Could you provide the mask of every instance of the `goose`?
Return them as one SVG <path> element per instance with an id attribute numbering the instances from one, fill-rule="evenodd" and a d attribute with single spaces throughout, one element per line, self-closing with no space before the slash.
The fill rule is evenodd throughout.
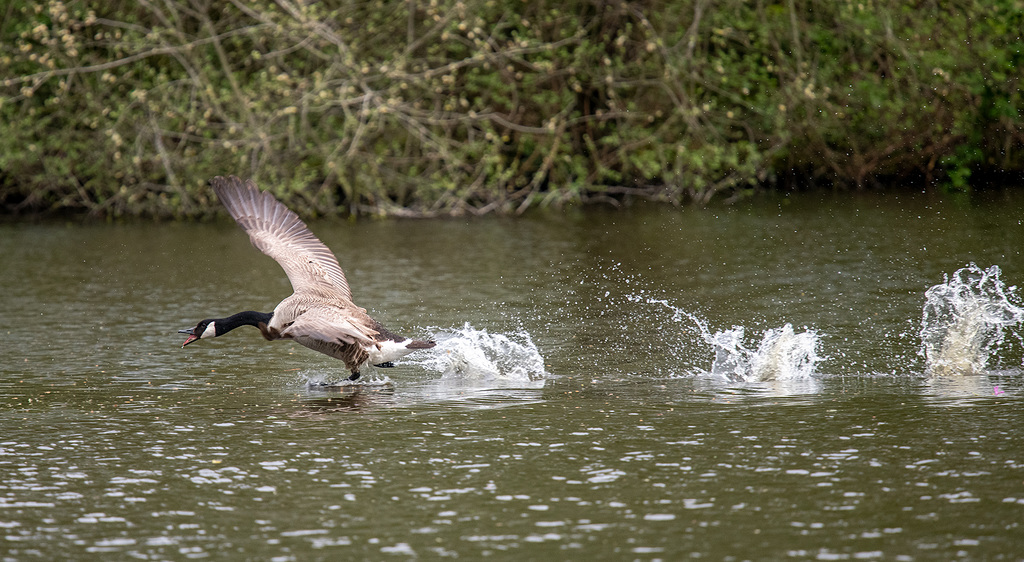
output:
<path id="1" fill-rule="evenodd" d="M 243 311 L 225 318 L 203 319 L 192 328 L 178 331 L 188 335 L 181 348 L 199 340 L 221 336 L 241 326 L 256 326 L 267 341 L 290 339 L 306 347 L 343 361 L 351 374 L 347 379 L 355 382 L 360 376 L 360 369 L 367 364 L 391 368 L 396 360 L 414 351 L 433 348 L 436 342 L 404 338 L 389 331 L 368 315 L 366 310 L 354 304 L 348 283 L 336 257 L 308 228 L 298 216 L 267 192 L 260 190 L 252 180 L 243 181 L 235 176 L 216 176 L 210 183 L 217 196 L 257 249 L 276 260 L 284 270 L 293 288 L 293 294 L 280 302 L 272 312 Z"/>

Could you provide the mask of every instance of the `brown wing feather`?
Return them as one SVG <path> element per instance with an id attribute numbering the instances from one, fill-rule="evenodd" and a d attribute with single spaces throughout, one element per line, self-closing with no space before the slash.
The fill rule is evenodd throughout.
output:
<path id="1" fill-rule="evenodd" d="M 288 277 L 295 292 L 335 293 L 337 297 L 352 302 L 351 292 L 344 274 L 334 254 L 313 234 L 299 217 L 267 192 L 260 191 L 252 180 L 243 181 L 235 176 L 223 177 L 219 176 L 211 179 L 211 184 L 218 197 L 238 224 L 247 232 L 254 246 L 277 261 Z"/>
<path id="2" fill-rule="evenodd" d="M 323 311 L 311 309 L 300 316 L 289 326 L 282 331 L 282 336 L 295 338 L 304 336 L 325 342 L 370 345 L 375 343 L 373 336 L 377 332 L 358 323 L 358 317 L 350 320 L 330 311 Z"/>

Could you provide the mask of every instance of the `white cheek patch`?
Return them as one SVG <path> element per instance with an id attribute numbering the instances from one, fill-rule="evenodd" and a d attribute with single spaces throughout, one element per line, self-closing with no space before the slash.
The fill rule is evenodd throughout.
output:
<path id="1" fill-rule="evenodd" d="M 216 337 L 216 333 L 215 322 L 210 322 L 207 327 L 200 336 L 200 338 L 209 338 Z"/>

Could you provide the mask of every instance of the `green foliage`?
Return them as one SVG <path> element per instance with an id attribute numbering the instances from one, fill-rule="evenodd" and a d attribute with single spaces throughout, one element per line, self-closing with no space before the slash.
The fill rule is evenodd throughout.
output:
<path id="1" fill-rule="evenodd" d="M 12 0 L 0 19 L 0 203 L 10 212 L 72 209 L 103 215 L 198 216 L 211 211 L 207 178 L 220 174 L 248 175 L 305 214 L 359 214 L 434 215 L 522 211 L 531 207 L 640 196 L 671 202 L 707 202 L 721 194 L 736 198 L 788 171 L 855 187 L 908 174 L 921 174 L 957 191 L 969 191 L 972 170 L 1024 170 L 1024 101 L 1021 97 L 1024 2 L 1014 0 L 935 2 L 784 0 L 769 2 L 686 0 L 655 2 L 440 0 L 394 3 L 240 1 L 236 2 L 52 0 Z"/>

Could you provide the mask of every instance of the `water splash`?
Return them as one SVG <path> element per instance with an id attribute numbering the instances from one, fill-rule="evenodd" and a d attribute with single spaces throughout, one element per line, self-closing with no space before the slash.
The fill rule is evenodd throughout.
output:
<path id="1" fill-rule="evenodd" d="M 943 283 L 932 287 L 926 291 L 920 332 L 921 344 L 920 354 L 925 358 L 925 372 L 930 375 L 977 374 L 987 372 L 989 358 L 1001 347 L 1008 329 L 1020 341 L 1020 337 L 1012 328 L 1024 321 L 1024 309 L 1017 304 L 1016 287 L 1008 287 L 999 279 L 1000 269 L 994 265 L 984 271 L 973 263 L 958 270 Z"/>
<path id="2" fill-rule="evenodd" d="M 359 379 L 352 381 L 347 378 L 349 374 L 347 371 L 340 371 L 342 378 L 339 379 L 339 370 L 335 369 L 326 370 L 316 369 L 305 370 L 297 373 L 298 380 L 304 386 L 309 389 L 331 390 L 388 387 L 393 387 L 394 383 L 388 376 L 377 374 L 371 367 L 364 367 L 362 375 Z"/>
<path id="3" fill-rule="evenodd" d="M 512 383 L 539 381 L 547 376 L 544 366 L 544 361 L 528 333 L 524 330 L 510 336 L 502 334 L 493 334 L 477 329 L 467 323 L 461 328 L 449 331 L 439 331 L 434 337 L 437 345 L 430 354 L 417 361 L 423 367 L 442 373 L 442 378 L 452 380 L 469 380 Z"/>
<path id="4" fill-rule="evenodd" d="M 705 339 L 715 349 L 715 356 L 711 371 L 712 375 L 720 376 L 732 381 L 752 382 L 803 379 L 809 378 L 813 372 L 816 363 L 822 360 L 817 351 L 819 340 L 817 333 L 809 329 L 799 334 L 794 332 L 792 325 L 787 323 L 783 327 L 766 330 L 760 343 L 756 349 L 749 349 L 743 345 L 744 328 L 740 327 L 718 332 Z"/>
<path id="5" fill-rule="evenodd" d="M 632 295 L 629 300 L 664 306 L 673 312 L 672 320 L 679 323 L 685 319 L 693 323 L 703 341 L 712 348 L 715 357 L 709 374 L 724 378 L 731 382 L 751 382 L 807 379 L 813 374 L 815 365 L 824 358 L 818 355 L 820 336 L 810 328 L 798 334 L 788 322 L 783 327 L 766 330 L 759 345 L 754 350 L 745 346 L 745 327 L 735 326 L 729 330 L 711 332 L 706 321 L 693 314 L 672 305 L 666 300 Z"/>

